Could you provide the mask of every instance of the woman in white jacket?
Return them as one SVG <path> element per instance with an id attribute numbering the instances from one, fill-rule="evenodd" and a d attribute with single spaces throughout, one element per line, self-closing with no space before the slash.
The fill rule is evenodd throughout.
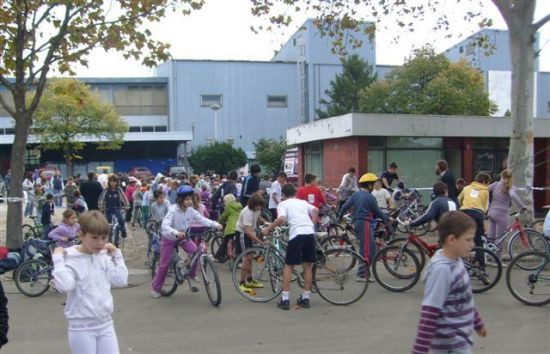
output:
<path id="1" fill-rule="evenodd" d="M 69 344 L 72 354 L 111 353 L 119 353 L 118 343 L 112 320 L 113 304 L 113 299 L 110 291 L 111 287 L 127 287 L 128 272 L 123 259 L 121 251 L 111 244 L 106 242 L 110 230 L 110 226 L 105 217 L 98 211 L 91 211 L 80 215 L 80 235 L 81 244 L 64 249 L 60 247 L 56 248 L 52 258 L 54 266 L 53 276 L 55 280 L 55 288 L 62 293 L 68 294 L 64 312 L 68 322 L 68 330 Z"/>

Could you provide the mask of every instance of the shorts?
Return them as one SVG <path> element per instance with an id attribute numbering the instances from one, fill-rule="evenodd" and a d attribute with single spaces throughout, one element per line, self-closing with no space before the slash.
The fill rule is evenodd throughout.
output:
<path id="1" fill-rule="evenodd" d="M 299 265 L 303 263 L 314 263 L 316 259 L 315 239 L 313 234 L 308 234 L 304 235 L 298 235 L 288 242 L 285 259 L 285 264 L 290 265 Z"/>
<path id="2" fill-rule="evenodd" d="M 236 255 L 239 255 L 248 249 L 252 247 L 252 240 L 245 234 L 247 233 L 242 233 L 236 230 L 235 235 L 234 242 L 236 242 L 236 248 L 235 246 L 236 251 Z"/>

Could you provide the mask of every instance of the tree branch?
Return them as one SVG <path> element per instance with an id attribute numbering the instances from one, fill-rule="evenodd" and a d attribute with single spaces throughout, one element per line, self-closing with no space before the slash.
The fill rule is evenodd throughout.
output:
<path id="1" fill-rule="evenodd" d="M 550 21 L 550 14 L 547 15 L 535 23 L 534 22 L 533 28 L 535 33 L 544 25 Z"/>
<path id="2" fill-rule="evenodd" d="M 508 26 L 508 28 L 510 28 L 511 12 L 510 4 L 509 4 L 508 0 L 492 0 L 492 1 L 497 8 L 501 14 Z"/>
<path id="3" fill-rule="evenodd" d="M 9 106 L 5 101 L 3 96 L 1 94 L 0 97 L 0 104 L 11 116 L 11 117 L 15 119 L 15 111 L 10 107 Z"/>

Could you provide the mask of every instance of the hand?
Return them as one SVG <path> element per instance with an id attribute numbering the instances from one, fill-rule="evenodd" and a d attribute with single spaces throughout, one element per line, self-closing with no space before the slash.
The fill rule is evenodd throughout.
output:
<path id="1" fill-rule="evenodd" d="M 270 233 L 269 232 L 268 228 L 264 228 L 266 229 L 261 230 L 261 234 L 264 236 L 266 236 Z"/>
<path id="2" fill-rule="evenodd" d="M 61 241 L 66 242 L 70 241 L 69 240 L 68 237 L 61 237 Z"/>
<path id="3" fill-rule="evenodd" d="M 483 338 L 487 336 L 487 331 L 485 327 L 484 326 L 475 331 L 477 332 L 479 336 Z"/>
<path id="4" fill-rule="evenodd" d="M 66 253 L 64 248 L 60 247 L 56 247 L 54 250 L 54 255 L 56 254 L 65 255 Z"/>
<path id="5" fill-rule="evenodd" d="M 220 224 L 218 222 L 215 226 L 216 229 L 218 230 L 222 230 L 223 228 L 224 227 Z"/>
<path id="6" fill-rule="evenodd" d="M 118 248 L 111 243 L 106 243 L 103 249 L 107 251 L 110 255 L 111 254 L 117 250 L 117 249 Z"/>
<path id="7" fill-rule="evenodd" d="M 186 236 L 187 235 L 183 232 L 178 232 L 177 237 L 177 238 L 181 240 L 182 238 L 183 240 Z"/>

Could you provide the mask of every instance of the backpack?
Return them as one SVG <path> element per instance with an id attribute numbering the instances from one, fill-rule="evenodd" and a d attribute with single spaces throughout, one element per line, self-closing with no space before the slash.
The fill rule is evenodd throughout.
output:
<path id="1" fill-rule="evenodd" d="M 54 190 L 62 190 L 62 185 L 61 178 L 56 178 L 58 177 L 54 178 L 53 182 L 53 186 Z"/>

